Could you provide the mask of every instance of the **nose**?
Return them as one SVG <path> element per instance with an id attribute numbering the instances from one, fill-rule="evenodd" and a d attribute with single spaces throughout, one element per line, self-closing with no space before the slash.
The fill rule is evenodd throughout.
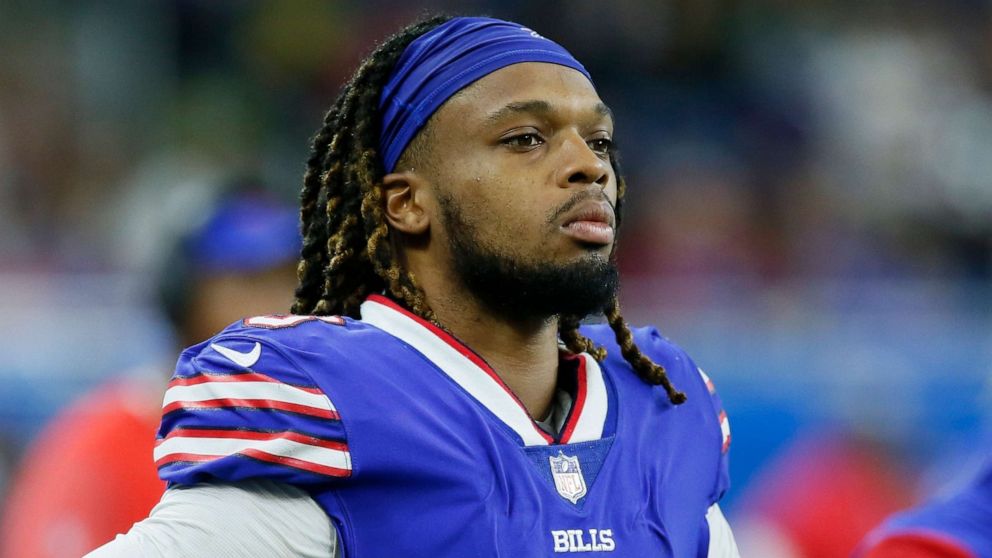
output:
<path id="1" fill-rule="evenodd" d="M 564 140 L 562 148 L 562 162 L 558 172 L 558 185 L 563 188 L 595 184 L 605 188 L 609 181 L 611 168 L 609 161 L 593 151 L 581 136 L 574 134 Z"/>

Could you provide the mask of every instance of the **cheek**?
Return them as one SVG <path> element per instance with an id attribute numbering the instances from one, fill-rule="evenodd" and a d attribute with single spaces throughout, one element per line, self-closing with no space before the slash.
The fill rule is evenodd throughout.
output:
<path id="1" fill-rule="evenodd" d="M 507 188 L 498 181 L 492 181 L 480 180 L 476 190 L 463 205 L 465 216 L 469 218 L 478 232 L 485 232 L 487 238 L 498 237 L 506 235 L 511 236 L 520 233 L 526 220 L 520 213 L 520 199 L 509 192 Z"/>
<path id="2" fill-rule="evenodd" d="M 564 201 L 560 188 L 548 187 L 548 179 L 541 170 L 519 164 L 509 165 L 498 157 L 477 157 L 464 162 L 460 169 L 447 169 L 445 182 L 451 186 L 453 200 L 458 206 L 463 219 L 473 228 L 480 240 L 509 253 L 524 253 L 545 245 L 553 226 L 548 223 L 548 215 Z"/>
<path id="3" fill-rule="evenodd" d="M 517 252 L 516 248 L 542 242 L 548 228 L 545 205 L 548 201 L 539 199 L 535 196 L 536 188 L 524 188 L 504 177 L 497 179 L 479 176 L 468 180 L 469 188 L 459 197 L 463 200 L 459 205 L 463 219 L 472 226 L 480 239 L 511 252 Z"/>

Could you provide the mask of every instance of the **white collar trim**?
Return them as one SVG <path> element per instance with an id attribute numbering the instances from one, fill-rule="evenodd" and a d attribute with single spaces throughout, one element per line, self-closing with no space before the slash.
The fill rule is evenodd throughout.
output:
<path id="1" fill-rule="evenodd" d="M 454 381 L 516 433 L 527 447 L 553 444 L 555 440 L 535 423 L 515 396 L 492 369 L 477 355 L 444 331 L 403 309 L 385 297 L 373 295 L 361 305 L 362 321 L 378 328 L 400 339 L 425 356 Z M 605 385 L 599 365 L 590 355 L 582 353 L 579 367 L 578 388 L 569 419 L 563 427 L 560 444 L 596 440 L 602 437 L 608 405 Z"/>

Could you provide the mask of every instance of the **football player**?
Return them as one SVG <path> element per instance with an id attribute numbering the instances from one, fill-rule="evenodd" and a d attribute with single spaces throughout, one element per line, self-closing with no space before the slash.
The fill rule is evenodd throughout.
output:
<path id="1" fill-rule="evenodd" d="M 0 517 L 0 558 L 55 558 L 78 556 L 97 547 L 147 515 L 166 489 L 149 457 L 154 448 L 154 436 L 160 421 L 162 392 L 173 365 L 156 361 L 108 380 L 56 415 L 32 444 L 22 460 Z M 204 213 L 202 222 L 194 218 L 188 229 L 167 240 L 169 256 L 154 281 L 161 307 L 178 339 L 185 345 L 205 337 L 247 312 L 275 311 L 289 302 L 294 279 L 294 264 L 300 245 L 295 208 L 268 194 L 253 179 L 226 182 L 214 200 L 196 205 Z M 184 211 L 185 218 L 195 211 Z"/>
<path id="2" fill-rule="evenodd" d="M 719 502 L 728 486 L 729 427 L 712 383 L 684 352 L 651 328 L 630 329 L 619 312 L 614 254 L 625 190 L 616 162 L 613 116 L 584 67 L 561 46 L 518 24 L 485 17 L 436 18 L 414 24 L 387 40 L 363 62 L 327 114 L 315 137 L 301 194 L 304 242 L 292 315 L 248 317 L 182 354 L 165 398 L 154 460 L 170 487 L 152 515 L 91 556 L 549 556 L 564 553 L 634 557 L 738 556 Z M 579 325 L 588 315 L 601 313 L 607 324 Z"/>

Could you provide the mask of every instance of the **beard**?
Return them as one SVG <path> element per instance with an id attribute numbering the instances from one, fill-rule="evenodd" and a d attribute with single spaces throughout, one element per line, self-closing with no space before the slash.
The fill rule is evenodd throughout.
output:
<path id="1" fill-rule="evenodd" d="M 450 240 L 454 268 L 459 280 L 489 309 L 500 315 L 528 319 L 546 319 L 556 316 L 567 316 L 581 319 L 591 314 L 602 312 L 616 296 L 619 282 L 618 271 L 612 257 L 605 257 L 591 249 L 588 254 L 572 262 L 561 264 L 542 260 L 538 257 L 531 259 L 501 251 L 485 241 L 472 224 L 465 220 L 459 208 L 450 197 L 439 197 L 440 206 Z"/>

